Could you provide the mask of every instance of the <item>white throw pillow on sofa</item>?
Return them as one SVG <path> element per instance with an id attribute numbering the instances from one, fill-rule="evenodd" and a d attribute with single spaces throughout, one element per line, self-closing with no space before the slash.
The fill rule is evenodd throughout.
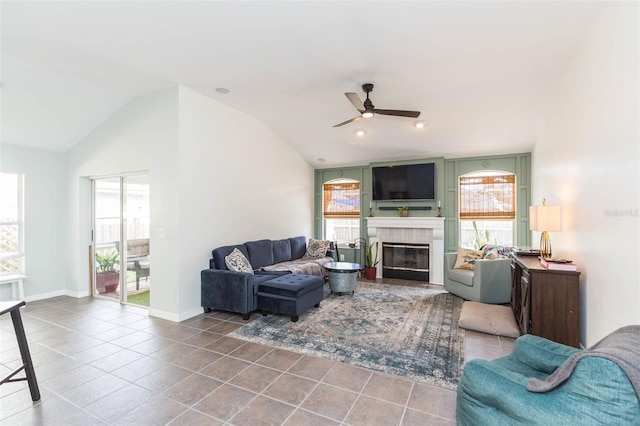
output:
<path id="1" fill-rule="evenodd" d="M 320 258 L 325 257 L 330 245 L 330 241 L 311 239 L 310 238 L 307 248 L 306 252 L 303 258 L 309 258 L 316 259 Z"/>
<path id="2" fill-rule="evenodd" d="M 239 249 L 235 248 L 229 255 L 225 257 L 225 263 L 228 269 L 232 271 L 239 272 L 254 274 L 253 269 L 249 261 Z"/>

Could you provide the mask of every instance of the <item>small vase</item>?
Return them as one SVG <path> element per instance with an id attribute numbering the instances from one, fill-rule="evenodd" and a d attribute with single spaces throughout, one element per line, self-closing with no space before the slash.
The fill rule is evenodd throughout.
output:
<path id="1" fill-rule="evenodd" d="M 403 211 L 401 211 L 400 214 L 401 217 L 408 217 L 409 215 L 409 211 L 407 210 Z"/>

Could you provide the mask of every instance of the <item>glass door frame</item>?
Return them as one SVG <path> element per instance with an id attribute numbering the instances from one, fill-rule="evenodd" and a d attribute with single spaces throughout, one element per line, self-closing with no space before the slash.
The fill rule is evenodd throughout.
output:
<path id="1" fill-rule="evenodd" d="M 125 215 L 126 211 L 127 193 L 127 178 L 138 176 L 149 176 L 149 171 L 140 171 L 138 172 L 122 173 L 113 175 L 91 176 L 92 215 L 91 226 L 92 226 L 91 237 L 91 243 L 94 263 L 95 265 L 96 247 L 96 215 L 97 211 L 96 206 L 96 182 L 102 180 L 113 180 L 118 179 L 118 185 L 119 195 L 118 200 L 119 204 L 118 211 L 119 227 L 118 236 L 120 248 L 115 247 L 119 254 L 119 260 L 120 264 L 119 271 L 119 302 L 126 305 L 128 293 L 127 288 L 127 262 L 126 260 L 128 251 L 127 242 L 127 218 Z M 114 300 L 113 298 L 99 294 L 97 288 L 97 268 L 93 269 L 93 284 L 92 289 L 93 295 L 102 298 Z"/>

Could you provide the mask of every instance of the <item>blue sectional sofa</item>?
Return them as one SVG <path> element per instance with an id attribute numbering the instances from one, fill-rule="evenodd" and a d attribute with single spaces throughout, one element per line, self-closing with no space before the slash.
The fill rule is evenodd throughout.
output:
<path id="1" fill-rule="evenodd" d="M 269 312 L 291 315 L 292 321 L 296 321 L 299 315 L 314 306 L 318 306 L 324 295 L 324 269 L 322 265 L 333 260 L 333 250 L 328 250 L 325 257 L 313 258 L 304 258 L 308 246 L 304 236 L 277 240 L 265 240 L 252 241 L 241 244 L 220 247 L 213 250 L 209 269 L 201 271 L 201 305 L 206 313 L 216 309 L 242 314 L 245 321 L 255 310 L 262 310 L 265 314 Z M 232 253 L 237 248 L 250 262 L 253 273 L 230 271 L 225 262 L 225 257 Z M 286 277 L 293 274 L 297 277 Z"/>

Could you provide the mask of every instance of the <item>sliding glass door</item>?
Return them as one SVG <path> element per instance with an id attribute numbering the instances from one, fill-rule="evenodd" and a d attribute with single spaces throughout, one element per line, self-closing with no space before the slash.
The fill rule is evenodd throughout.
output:
<path id="1" fill-rule="evenodd" d="M 94 277 L 94 295 L 114 298 L 123 303 L 132 303 L 148 307 L 151 283 L 151 267 L 149 245 L 150 219 L 150 207 L 149 203 L 150 191 L 147 174 L 133 174 L 93 179 L 94 218 L 93 223 L 93 251 L 95 260 Z"/>

